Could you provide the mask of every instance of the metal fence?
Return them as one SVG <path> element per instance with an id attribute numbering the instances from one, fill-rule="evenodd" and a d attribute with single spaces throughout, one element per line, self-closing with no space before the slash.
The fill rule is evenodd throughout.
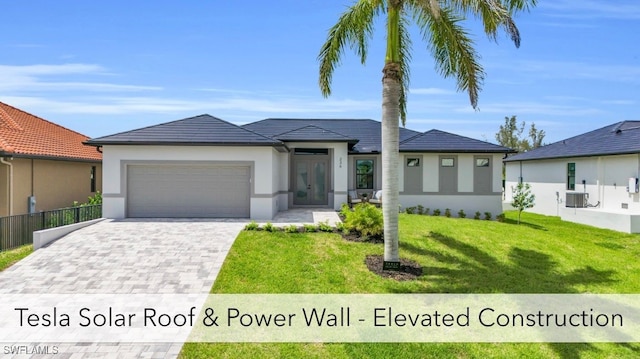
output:
<path id="1" fill-rule="evenodd" d="M 102 204 L 65 208 L 28 214 L 0 217 L 0 251 L 4 251 L 33 243 L 33 232 L 36 231 L 101 218 L 102 214 Z"/>

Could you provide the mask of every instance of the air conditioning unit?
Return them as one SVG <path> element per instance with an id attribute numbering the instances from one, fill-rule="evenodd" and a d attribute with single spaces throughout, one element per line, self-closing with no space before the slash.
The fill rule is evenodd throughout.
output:
<path id="1" fill-rule="evenodd" d="M 588 193 L 574 192 L 567 192 L 566 195 L 566 202 L 565 200 L 566 207 L 571 208 L 585 208 L 587 207 L 588 199 Z"/>

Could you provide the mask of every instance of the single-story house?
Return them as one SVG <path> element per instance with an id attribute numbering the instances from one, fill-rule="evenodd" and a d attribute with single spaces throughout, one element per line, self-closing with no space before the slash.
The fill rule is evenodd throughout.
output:
<path id="1" fill-rule="evenodd" d="M 0 216 L 16 215 L 73 206 L 74 201 L 85 203 L 88 197 L 95 195 L 97 191 L 101 191 L 101 167 L 102 155 L 93 148 L 82 144 L 90 138 L 83 135 L 8 105 L 0 101 Z"/>
<path id="2" fill-rule="evenodd" d="M 243 217 L 255 219 L 271 219 L 279 212 L 293 207 L 316 206 L 339 209 L 347 200 L 350 189 L 369 194 L 381 187 L 381 122 L 365 119 L 269 119 L 238 126 L 207 114 L 94 139 L 86 142 L 103 150 L 104 178 L 104 216 L 111 218 L 142 217 Z M 436 130 L 423 133 L 400 128 L 400 202 L 403 207 L 419 205 L 443 211 L 449 207 L 454 214 L 461 209 L 468 213 L 489 211 L 496 215 L 501 213 L 501 175 L 502 159 L 511 149 L 489 143 Z"/>
<path id="3" fill-rule="evenodd" d="M 640 195 L 638 191 L 638 177 L 640 177 L 640 121 L 623 121 L 589 132 L 509 157 L 505 161 L 506 166 L 505 203 L 512 202 L 511 190 L 519 181 L 529 183 L 536 197 L 535 206 L 529 211 L 547 215 L 559 216 L 564 220 L 633 233 L 640 233 Z"/>

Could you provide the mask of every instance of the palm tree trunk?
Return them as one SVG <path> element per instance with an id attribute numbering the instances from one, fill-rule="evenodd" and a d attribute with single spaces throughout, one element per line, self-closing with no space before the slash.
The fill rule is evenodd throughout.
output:
<path id="1" fill-rule="evenodd" d="M 382 184 L 384 205 L 383 209 L 384 231 L 384 269 L 399 269 L 398 236 L 399 190 L 399 179 L 398 175 L 399 169 L 399 133 L 400 101 L 401 87 L 399 65 L 388 61 L 383 70 L 382 128 Z"/>

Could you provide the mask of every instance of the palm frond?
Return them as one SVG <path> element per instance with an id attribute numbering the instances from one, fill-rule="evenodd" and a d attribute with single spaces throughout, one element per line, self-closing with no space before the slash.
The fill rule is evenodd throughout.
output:
<path id="1" fill-rule="evenodd" d="M 415 20 L 422 33 L 423 38 L 433 55 L 437 69 L 444 78 L 455 77 L 458 91 L 467 91 L 472 107 L 477 108 L 478 95 L 481 89 L 485 74 L 483 69 L 479 62 L 479 56 L 475 50 L 473 41 L 465 29 L 459 23 L 465 19 L 457 14 L 453 9 L 444 7 L 441 8 L 437 17 L 427 9 L 422 7 L 414 9 Z"/>
<path id="2" fill-rule="evenodd" d="M 367 57 L 368 41 L 371 37 L 373 32 L 373 19 L 379 12 L 383 8 L 384 0 L 360 0 L 355 4 L 349 8 L 342 14 L 338 21 L 329 31 L 327 40 L 322 47 L 318 59 L 320 63 L 320 70 L 319 83 L 323 96 L 328 97 L 331 93 L 331 88 L 332 76 L 335 69 L 340 63 L 342 54 L 346 44 L 355 51 L 364 65 Z"/>
<path id="3" fill-rule="evenodd" d="M 538 1 L 536 0 L 502 0 L 503 5 L 508 9 L 510 13 L 514 12 L 515 11 L 527 11 L 536 6 Z"/>
<path id="4" fill-rule="evenodd" d="M 406 123 L 407 103 L 406 96 L 410 83 L 410 72 L 411 50 L 412 44 L 409 29 L 410 25 L 409 20 L 406 16 L 402 16 L 399 25 L 399 45 L 400 59 L 399 63 L 401 72 L 400 76 L 401 82 L 401 89 L 399 105 L 400 105 L 400 117 L 403 127 Z"/>
<path id="5" fill-rule="evenodd" d="M 448 2 L 461 14 L 470 14 L 482 20 L 484 27 L 484 31 L 490 39 L 496 41 L 498 28 L 502 27 L 514 43 L 516 47 L 520 47 L 520 33 L 513 20 L 512 15 L 517 12 L 527 10 L 537 4 L 537 0 L 459 0 Z"/>

